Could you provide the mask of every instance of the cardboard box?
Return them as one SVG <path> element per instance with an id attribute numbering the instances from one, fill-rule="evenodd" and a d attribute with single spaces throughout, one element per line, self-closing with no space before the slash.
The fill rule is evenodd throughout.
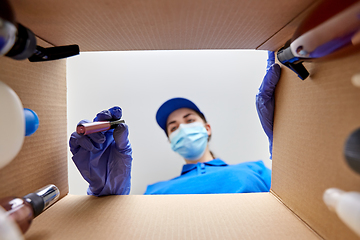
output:
<path id="1" fill-rule="evenodd" d="M 60 188 L 61 199 L 37 218 L 26 235 L 26 239 L 36 240 L 49 239 L 320 239 L 359 239 L 334 213 L 328 210 L 322 200 L 322 194 L 328 187 L 337 187 L 347 191 L 360 191 L 360 177 L 348 167 L 343 156 L 344 143 L 349 134 L 360 125 L 360 89 L 353 86 L 350 80 L 353 75 L 360 72 L 360 52 L 332 60 L 315 62 L 305 64 L 312 77 L 302 82 L 292 71 L 282 66 L 282 76 L 276 91 L 276 107 L 275 111 L 272 185 L 270 193 L 199 195 L 140 196 L 110 196 L 97 198 L 90 196 L 74 196 L 68 194 L 67 170 L 66 99 L 66 60 L 41 63 L 32 63 L 1 58 L 0 79 L 14 89 L 20 97 L 24 106 L 36 110 L 40 119 L 39 129 L 34 135 L 26 139 L 21 151 L 12 163 L 0 170 L 0 197 L 12 195 L 21 196 L 52 182 Z M 41 46 L 54 45 L 79 44 L 81 51 L 181 49 L 258 49 L 277 50 L 290 38 L 298 25 L 319 2 L 311 0 L 243 1 L 158 0 L 154 1 L 81 1 L 65 0 L 56 2 L 43 0 L 24 1 L 12 0 L 18 21 L 36 33 Z"/>

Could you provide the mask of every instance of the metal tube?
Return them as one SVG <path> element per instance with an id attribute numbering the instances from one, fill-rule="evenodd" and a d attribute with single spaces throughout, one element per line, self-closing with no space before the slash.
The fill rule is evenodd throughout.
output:
<path id="1" fill-rule="evenodd" d="M 115 128 L 118 124 L 122 123 L 126 123 L 125 122 L 124 120 L 118 120 L 114 121 L 102 121 L 87 123 L 81 124 L 77 126 L 76 131 L 79 135 L 87 135 L 93 133 L 105 131 Z"/>

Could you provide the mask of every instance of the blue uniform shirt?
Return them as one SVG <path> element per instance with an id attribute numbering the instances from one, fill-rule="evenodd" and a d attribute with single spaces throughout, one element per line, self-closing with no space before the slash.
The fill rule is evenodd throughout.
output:
<path id="1" fill-rule="evenodd" d="M 263 192 L 267 192 L 270 190 L 271 182 L 271 170 L 265 167 L 264 163 L 261 161 L 240 163 L 236 165 L 229 165 L 219 159 L 215 159 L 206 163 L 186 164 L 184 166 L 180 176 L 167 181 L 159 182 L 148 186 L 145 194 L 201 194 L 224 193 L 240 193 Z"/>

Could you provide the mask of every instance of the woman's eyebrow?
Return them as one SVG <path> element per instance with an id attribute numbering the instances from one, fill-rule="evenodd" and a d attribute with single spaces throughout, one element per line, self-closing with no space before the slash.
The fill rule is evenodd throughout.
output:
<path id="1" fill-rule="evenodd" d="M 191 113 L 186 114 L 183 118 L 187 118 L 189 116 L 194 114 Z"/>
<path id="2" fill-rule="evenodd" d="M 172 121 L 167 124 L 169 126 L 171 124 L 176 123 L 176 120 Z"/>

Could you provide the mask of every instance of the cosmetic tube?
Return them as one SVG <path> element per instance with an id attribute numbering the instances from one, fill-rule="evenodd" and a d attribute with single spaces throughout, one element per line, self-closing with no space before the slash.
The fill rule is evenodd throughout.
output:
<path id="1" fill-rule="evenodd" d="M 125 121 L 123 120 L 116 120 L 114 121 L 100 121 L 87 123 L 79 124 L 76 129 L 76 132 L 80 135 L 87 135 L 93 133 L 105 131 L 116 128 L 120 123 L 125 123 Z"/>
<path id="2" fill-rule="evenodd" d="M 59 189 L 54 185 L 50 184 L 38 190 L 23 197 L 7 197 L 0 200 L 0 205 L 5 209 L 7 216 L 11 219 L 17 224 L 20 229 L 22 233 L 25 233 L 29 228 L 33 219 L 43 212 L 43 211 L 56 202 L 59 197 L 60 193 Z"/>

